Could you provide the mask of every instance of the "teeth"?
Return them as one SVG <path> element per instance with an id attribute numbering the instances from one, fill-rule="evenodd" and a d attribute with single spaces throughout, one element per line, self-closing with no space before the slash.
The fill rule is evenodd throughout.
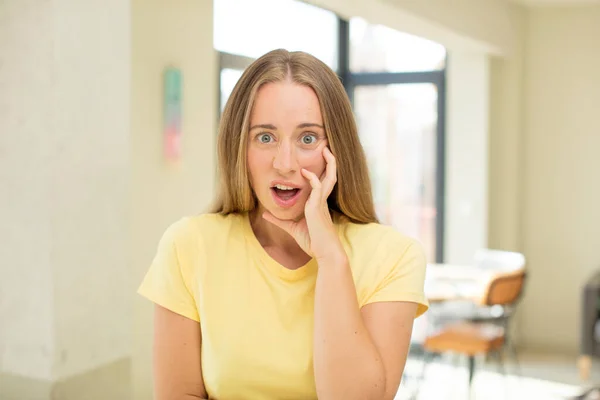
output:
<path id="1" fill-rule="evenodd" d="M 296 189 L 296 188 L 283 185 L 279 184 L 278 184 L 274 186 L 276 187 L 276 188 L 280 190 L 292 190 Z"/>

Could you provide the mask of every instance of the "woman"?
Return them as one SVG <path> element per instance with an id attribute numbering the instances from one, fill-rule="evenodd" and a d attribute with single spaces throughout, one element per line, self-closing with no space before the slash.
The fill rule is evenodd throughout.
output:
<path id="1" fill-rule="evenodd" d="M 171 226 L 163 236 L 155 258 L 139 292 L 155 303 L 154 371 L 157 400 L 209 398 L 214 399 L 393 399 L 398 388 L 407 356 L 414 318 L 429 307 L 423 293 L 425 266 L 424 252 L 417 242 L 376 221 L 364 152 L 361 147 L 349 100 L 336 74 L 324 64 L 306 53 L 275 50 L 258 59 L 244 72 L 225 107 L 219 131 L 218 150 L 221 185 L 214 212 L 182 219 Z"/>

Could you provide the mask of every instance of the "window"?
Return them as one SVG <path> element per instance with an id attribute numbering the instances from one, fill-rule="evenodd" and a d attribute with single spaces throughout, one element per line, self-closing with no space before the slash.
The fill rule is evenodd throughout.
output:
<path id="1" fill-rule="evenodd" d="M 357 120 L 360 137 L 367 156 L 373 188 L 376 211 L 382 222 L 395 226 L 403 232 L 418 238 L 424 246 L 428 260 L 436 260 L 436 220 L 437 214 L 436 201 L 437 187 L 436 183 L 437 125 L 437 106 L 438 94 L 436 86 L 430 83 L 376 85 L 356 87 L 354 95 Z"/>
<path id="2" fill-rule="evenodd" d="M 337 69 L 337 42 L 338 18 L 334 13 L 296 0 L 214 0 L 214 7 L 214 46 L 218 51 L 252 58 L 256 58 L 269 51 L 278 48 L 284 48 L 291 51 L 296 50 L 305 51 L 317 57 L 334 69 Z"/>
<path id="3" fill-rule="evenodd" d="M 436 43 L 382 26 L 370 24 L 359 18 L 352 18 L 346 26 L 347 65 L 341 69 L 347 72 L 344 80 L 353 103 L 360 137 L 366 154 L 372 180 L 376 211 L 381 222 L 393 226 L 404 233 L 417 238 L 424 246 L 428 261 L 443 261 L 443 246 L 444 140 L 445 63 L 446 52 L 444 47 Z"/>
<path id="4" fill-rule="evenodd" d="M 220 110 L 221 112 L 234 86 L 244 69 L 255 59 L 273 49 L 282 48 L 307 52 L 319 58 L 334 70 L 338 69 L 338 18 L 334 13 L 296 0 L 214 0 L 214 46 L 220 53 L 220 87 L 219 96 Z"/>
<path id="5" fill-rule="evenodd" d="M 446 49 L 441 45 L 431 41 L 379 25 L 372 25 L 360 18 L 352 18 L 350 22 L 350 71 L 355 72 L 408 72 L 441 70 L 445 68 Z"/>
<path id="6" fill-rule="evenodd" d="M 222 68 L 220 72 L 220 110 L 222 111 L 235 85 L 241 76 L 244 70 L 240 69 Z"/>

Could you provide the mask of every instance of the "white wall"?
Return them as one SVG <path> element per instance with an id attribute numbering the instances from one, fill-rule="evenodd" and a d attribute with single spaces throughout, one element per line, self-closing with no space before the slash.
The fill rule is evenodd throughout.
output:
<path id="1" fill-rule="evenodd" d="M 129 3 L 118 0 L 74 1 L 56 0 L 54 11 L 54 78 L 56 86 L 54 109 L 55 124 L 50 147 L 52 151 L 49 202 L 52 208 L 50 219 L 51 225 L 56 347 L 54 378 L 58 380 L 131 356 L 129 323 L 131 315 L 127 292 L 129 286 L 127 232 L 127 205 L 129 178 L 129 113 L 130 51 L 129 30 L 130 24 Z"/>
<path id="2" fill-rule="evenodd" d="M 39 379 L 51 379 L 54 349 L 54 320 L 50 225 L 49 184 L 52 135 L 54 131 L 52 107 L 55 85 L 53 79 L 52 56 L 53 38 L 52 3 L 37 0 L 3 1 L 0 7 L 0 222 L 0 299 L 0 373 L 18 374 Z"/>
<path id="3" fill-rule="evenodd" d="M 180 0 L 175 4 L 158 0 L 133 0 L 132 5 L 132 40 L 131 163 L 131 239 L 133 283 L 129 289 L 134 305 L 133 332 L 133 382 L 135 399 L 150 399 L 152 391 L 152 362 L 151 358 L 152 324 L 152 303 L 134 294 L 154 255 L 159 238 L 167 226 L 183 216 L 203 212 L 214 195 L 216 121 L 217 115 L 217 58 L 213 46 L 212 1 Z M 166 66 L 180 67 L 183 76 L 182 125 L 183 155 L 179 165 L 169 165 L 162 159 L 162 124 L 163 120 L 162 75 Z"/>
<path id="4" fill-rule="evenodd" d="M 600 267 L 600 255 L 598 248 L 600 232 L 600 158 L 597 153 L 600 148 L 600 73 L 600 5 L 585 7 L 531 10 L 526 33 L 525 46 L 526 59 L 524 88 L 525 104 L 524 157 L 523 247 L 529 261 L 530 277 L 524 302 L 521 335 L 525 345 L 575 352 L 579 346 L 581 289 L 586 278 Z"/>
<path id="5" fill-rule="evenodd" d="M 475 251 L 480 248 L 486 247 L 488 238 L 488 154 L 489 64 L 488 55 L 482 54 L 455 52 L 449 52 L 449 63 L 447 69 L 447 94 L 446 141 L 445 146 L 446 156 L 444 258 L 446 263 L 467 264 L 472 262 Z"/>
<path id="6" fill-rule="evenodd" d="M 130 356 L 129 325 L 131 315 L 126 296 L 129 285 L 127 234 L 127 209 L 129 110 L 129 4 L 120 0 L 79 2 L 73 1 L 10 0 L 0 3 L 0 187 L 1 251 L 0 278 L 0 373 L 14 374 L 33 379 L 58 381 Z"/>
<path id="7" fill-rule="evenodd" d="M 489 247 L 515 251 L 523 251 L 522 242 L 522 225 L 523 179 L 523 120 L 525 113 L 523 96 L 525 31 L 528 13 L 525 8 L 513 5 L 510 12 L 514 35 L 517 39 L 512 54 L 506 57 L 492 57 L 490 67 L 490 101 L 489 180 Z"/>

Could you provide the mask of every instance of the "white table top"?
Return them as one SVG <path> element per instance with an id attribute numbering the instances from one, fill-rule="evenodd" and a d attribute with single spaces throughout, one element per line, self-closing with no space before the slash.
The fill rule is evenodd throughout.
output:
<path id="1" fill-rule="evenodd" d="M 425 293 L 430 302 L 437 302 L 453 300 L 468 300 L 475 301 L 479 300 L 484 293 L 487 284 L 495 272 L 489 270 L 485 270 L 474 266 L 466 265 L 442 264 L 428 264 L 426 272 L 425 287 Z"/>

